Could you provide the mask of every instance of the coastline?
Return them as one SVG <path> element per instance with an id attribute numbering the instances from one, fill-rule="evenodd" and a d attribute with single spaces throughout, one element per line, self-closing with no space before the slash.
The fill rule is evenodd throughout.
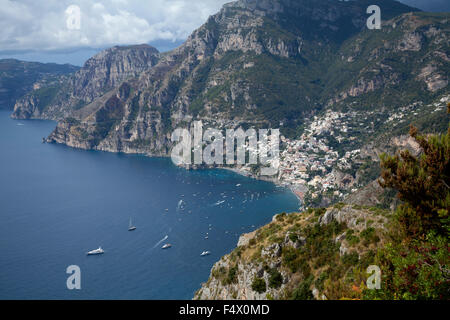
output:
<path id="1" fill-rule="evenodd" d="M 222 169 L 230 171 L 245 177 L 248 177 L 257 180 L 263 181 L 270 182 L 279 187 L 286 188 L 290 190 L 296 197 L 299 201 L 299 211 L 304 210 L 304 201 L 305 191 L 300 188 L 295 186 L 291 184 L 285 183 L 281 181 L 277 178 L 273 177 L 255 175 L 247 171 L 237 168 L 222 166 L 211 166 L 205 165 L 199 166 L 193 165 L 195 166 L 178 166 L 187 170 L 215 169 Z M 96 151 L 120 154 L 139 155 L 145 156 L 151 158 L 170 158 L 170 156 L 166 154 L 153 154 L 146 152 L 140 152 L 132 151 L 132 152 L 102 149 L 93 148 L 91 149 L 78 146 L 72 146 L 64 143 L 60 143 L 52 141 L 48 141 L 48 137 L 45 139 L 46 143 L 55 144 L 60 144 L 71 148 L 84 150 L 91 151 Z M 54 120 L 40 119 L 25 119 L 21 121 L 32 121 L 36 120 L 41 121 L 52 121 L 58 123 Z M 14 120 L 20 120 L 12 118 Z M 5 111 L 10 111 L 8 110 L 2 110 Z"/>
<path id="2" fill-rule="evenodd" d="M 217 167 L 217 169 L 222 169 L 231 171 L 237 174 L 257 180 L 265 181 L 270 182 L 279 187 L 286 188 L 290 190 L 296 197 L 299 201 L 300 205 L 299 209 L 300 211 L 304 209 L 304 192 L 297 187 L 294 186 L 283 182 L 276 178 L 274 178 L 259 176 L 247 173 L 244 171 L 236 168 L 224 167 Z"/>

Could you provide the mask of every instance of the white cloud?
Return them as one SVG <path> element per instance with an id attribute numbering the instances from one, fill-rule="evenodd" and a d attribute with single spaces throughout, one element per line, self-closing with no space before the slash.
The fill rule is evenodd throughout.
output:
<path id="1" fill-rule="evenodd" d="M 120 44 L 135 44 L 146 43 L 157 40 L 183 40 L 195 29 L 204 23 L 209 15 L 216 13 L 222 5 L 231 0 L 94 0 L 47 0 L 43 1 L 29 0 L 0 0 L 0 51 L 13 50 L 51 50 L 73 48 L 82 46 L 97 47 L 104 47 Z M 81 10 L 81 30 L 70 30 L 67 26 L 67 15 L 65 11 L 71 5 L 77 5 Z"/>
<path id="2" fill-rule="evenodd" d="M 10 50 L 16 51 L 23 50 L 49 50 L 75 48 L 82 46 L 101 48 L 119 44 L 137 44 L 146 43 L 157 40 L 168 40 L 177 41 L 186 39 L 189 34 L 205 22 L 209 15 L 216 13 L 223 4 L 232 0 L 0 0 L 0 52 Z M 67 28 L 67 17 L 65 11 L 71 5 L 78 5 L 81 10 L 81 30 L 71 30 Z M 449 0 L 400 0 L 405 3 L 420 5 L 427 3 L 432 4 L 440 8 L 449 7 L 443 4 Z"/>

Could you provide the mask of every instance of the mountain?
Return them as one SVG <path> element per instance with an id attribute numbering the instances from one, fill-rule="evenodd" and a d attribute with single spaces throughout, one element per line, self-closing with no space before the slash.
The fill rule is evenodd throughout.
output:
<path id="1" fill-rule="evenodd" d="M 391 141 L 405 143 L 409 124 L 413 123 L 426 133 L 446 131 L 445 104 L 449 97 L 447 93 L 450 61 L 449 13 L 425 13 L 391 0 L 369 1 L 291 0 L 241 0 L 227 4 L 191 35 L 184 44 L 172 51 L 161 54 L 149 46 L 115 47 L 89 60 L 84 67 L 67 81 L 43 87 L 17 102 L 13 118 L 42 118 L 59 120 L 58 125 L 46 141 L 84 149 L 168 156 L 172 146 L 170 139 L 175 128 L 192 126 L 193 120 L 202 120 L 205 126 L 217 128 L 280 128 L 283 135 L 280 169 L 276 181 L 291 186 L 305 206 L 326 206 L 342 200 L 351 192 L 364 187 L 376 179 L 379 172 L 378 154 L 387 150 Z M 382 7 L 382 30 L 368 30 L 366 9 L 371 3 Z M 239 169 L 246 174 L 258 176 L 258 169 L 247 166 Z"/>
<path id="2" fill-rule="evenodd" d="M 50 79 L 68 75 L 78 70 L 78 67 L 70 65 L 47 64 L 31 62 L 25 62 L 12 59 L 4 59 L 0 61 L 0 109 L 13 109 L 16 100 L 24 95 L 35 87 L 39 86 L 42 81 L 47 81 Z"/>
<path id="3" fill-rule="evenodd" d="M 157 155 L 167 155 L 170 145 L 168 133 L 197 119 L 217 127 L 230 126 L 280 127 L 284 135 L 291 137 L 298 135 L 305 119 L 329 108 L 387 109 L 392 110 L 417 100 L 430 101 L 444 92 L 448 82 L 448 14 L 425 14 L 394 1 L 291 1 L 286 0 L 270 1 L 241 0 L 227 5 L 191 35 L 182 46 L 164 55 L 155 66 L 85 107 L 69 119 L 61 122 L 48 140 L 80 148 Z M 384 23 L 382 31 L 366 29 L 367 9 L 369 2 L 382 8 Z"/>
<path id="4" fill-rule="evenodd" d="M 147 45 L 137 45 L 139 46 L 116 47 L 103 51 L 87 61 L 84 66 L 69 78 L 56 81 L 50 81 L 18 100 L 14 108 L 13 118 L 21 119 L 36 118 L 53 119 L 57 120 L 72 116 L 73 113 L 78 111 L 88 104 L 99 98 L 121 84 L 123 81 L 133 78 L 152 67 L 158 62 L 160 55 L 156 49 Z"/>
<path id="5" fill-rule="evenodd" d="M 383 152 L 410 149 L 413 155 L 421 151 L 418 143 L 406 135 L 411 122 L 426 133 L 446 132 L 448 127 L 447 107 L 450 60 L 450 13 L 426 13 L 390 0 L 337 1 L 333 0 L 242 0 L 227 4 L 191 35 L 184 44 L 163 55 L 146 46 L 113 48 L 95 57 L 73 76 L 30 93 L 16 104 L 13 116 L 19 118 L 44 118 L 60 120 L 47 141 L 85 149 L 167 156 L 171 148 L 170 136 L 175 128 L 192 126 L 193 120 L 202 120 L 205 126 L 220 128 L 280 128 L 283 133 L 279 175 L 273 179 L 292 188 L 308 209 L 303 214 L 278 215 L 271 224 L 242 237 L 237 249 L 216 264 L 208 281 L 196 295 L 199 299 L 354 298 L 361 298 L 360 289 L 341 291 L 351 271 L 355 284 L 368 264 L 374 262 L 374 249 L 388 241 L 385 231 L 392 221 L 392 190 L 381 189 L 374 181 L 380 176 L 379 154 Z M 382 8 L 382 30 L 368 30 L 366 8 L 373 3 Z"/>

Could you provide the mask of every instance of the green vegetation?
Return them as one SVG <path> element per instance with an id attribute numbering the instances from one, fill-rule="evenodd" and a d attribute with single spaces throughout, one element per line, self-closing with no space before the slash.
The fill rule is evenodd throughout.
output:
<path id="1" fill-rule="evenodd" d="M 12 59 L 0 60 L 0 102 L 1 100 L 0 108 L 12 109 L 16 101 L 33 89 L 33 85 L 37 82 L 44 84 L 53 84 L 50 86 L 54 88 L 59 78 L 74 72 L 80 68 L 69 65 L 47 64 L 32 62 L 25 62 Z M 45 98 L 41 100 L 39 108 L 43 109 L 46 107 L 45 102 Z M 42 92 L 38 93 L 44 96 L 50 93 L 49 92 Z M 51 87 L 48 91 L 52 91 Z"/>
<path id="2" fill-rule="evenodd" d="M 314 297 L 310 288 L 312 280 L 311 276 L 308 280 L 301 282 L 297 289 L 295 289 L 291 296 L 291 300 L 314 300 Z"/>
<path id="3" fill-rule="evenodd" d="M 35 95 L 38 101 L 37 107 L 41 113 L 52 101 L 53 101 L 57 94 L 59 89 L 59 87 L 45 87 L 34 91 L 34 95 Z"/>
<path id="4" fill-rule="evenodd" d="M 351 246 L 354 246 L 360 242 L 360 238 L 356 235 L 354 235 L 354 230 L 350 229 L 351 230 L 348 230 L 346 234 L 346 238 L 348 242 Z"/>
<path id="5" fill-rule="evenodd" d="M 238 267 L 237 265 L 232 267 L 231 267 L 228 271 L 227 275 L 223 282 L 225 285 L 230 284 L 236 283 L 237 281 L 237 277 Z"/>
<path id="6" fill-rule="evenodd" d="M 378 252 L 376 263 L 382 267 L 383 281 L 381 290 L 368 290 L 364 292 L 366 298 L 399 299 L 450 299 L 450 286 L 449 225 L 450 194 L 449 190 L 450 132 L 450 127 L 447 133 L 439 135 L 423 136 L 419 135 L 416 128 L 411 127 L 410 134 L 419 144 L 424 152 L 418 158 L 405 151 L 398 156 L 382 155 L 382 186 L 398 190 L 398 197 L 404 202 L 396 209 L 394 225 L 390 231 L 391 241 L 382 249 Z"/>
<path id="7" fill-rule="evenodd" d="M 269 271 L 269 287 L 277 289 L 280 288 L 283 282 L 283 278 L 280 272 L 275 268 L 270 270 Z"/>
<path id="8" fill-rule="evenodd" d="M 381 240 L 380 239 L 378 235 L 376 234 L 376 230 L 372 227 L 368 227 L 367 229 L 363 230 L 360 234 L 361 238 L 365 241 L 362 243 L 366 246 L 367 246 L 372 243 L 376 244 L 377 243 Z"/>
<path id="9" fill-rule="evenodd" d="M 260 294 L 266 292 L 266 284 L 265 280 L 261 278 L 255 277 L 255 278 L 252 283 L 252 290 Z"/>

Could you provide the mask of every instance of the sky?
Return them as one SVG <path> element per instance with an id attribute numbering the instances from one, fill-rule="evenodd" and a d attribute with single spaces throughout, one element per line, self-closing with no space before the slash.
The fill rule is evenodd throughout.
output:
<path id="1" fill-rule="evenodd" d="M 231 0 L 0 0 L 0 58 L 12 57 L 29 61 L 68 63 L 82 65 L 85 60 L 102 49 L 116 45 L 123 45 L 148 43 L 153 45 L 161 51 L 168 51 L 181 44 L 191 32 L 203 24 L 209 16 L 219 11 L 222 5 Z M 450 11 L 450 0 L 402 0 L 402 2 L 430 11 Z"/>

